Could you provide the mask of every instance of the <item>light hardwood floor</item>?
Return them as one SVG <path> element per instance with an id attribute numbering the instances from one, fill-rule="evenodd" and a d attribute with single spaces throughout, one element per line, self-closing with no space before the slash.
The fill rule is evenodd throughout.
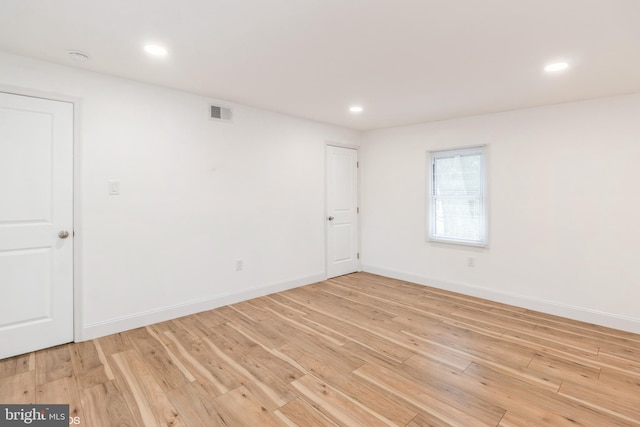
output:
<path id="1" fill-rule="evenodd" d="M 364 273 L 359 273 L 83 343 L 65 345 L 0 361 L 0 403 L 67 403 L 82 426 L 313 426 L 640 426 L 640 335 L 613 330 Z"/>

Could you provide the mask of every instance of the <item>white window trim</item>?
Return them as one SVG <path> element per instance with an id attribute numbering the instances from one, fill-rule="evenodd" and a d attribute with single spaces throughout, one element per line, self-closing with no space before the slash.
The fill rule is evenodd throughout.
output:
<path id="1" fill-rule="evenodd" d="M 428 186 L 427 203 L 428 207 L 427 226 L 427 241 L 439 243 L 445 243 L 486 248 L 488 245 L 488 217 L 487 194 L 487 180 L 486 176 L 487 164 L 487 154 L 486 145 L 476 146 L 457 149 L 441 150 L 431 151 L 427 153 Z M 462 239 L 445 238 L 434 235 L 435 221 L 435 209 L 433 185 L 434 185 L 433 174 L 433 166 L 435 159 L 457 155 L 469 155 L 472 154 L 482 154 L 481 184 L 482 194 L 480 200 L 483 219 L 480 225 L 481 228 L 480 233 L 483 238 L 481 241 L 473 241 Z"/>

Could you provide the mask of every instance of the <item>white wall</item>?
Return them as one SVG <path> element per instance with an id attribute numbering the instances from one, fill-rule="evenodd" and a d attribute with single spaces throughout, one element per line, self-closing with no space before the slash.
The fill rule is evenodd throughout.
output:
<path id="1" fill-rule="evenodd" d="M 0 53 L 0 85 L 61 94 L 79 99 L 80 210 L 82 225 L 77 231 L 82 271 L 75 284 L 80 287 L 82 313 L 77 338 L 86 339 L 209 308 L 274 291 L 317 281 L 325 278 L 324 183 L 324 149 L 327 141 L 359 145 L 360 133 L 234 104 L 234 123 L 217 123 L 207 118 L 208 106 L 212 99 Z M 107 181 L 113 179 L 121 181 L 121 196 L 108 196 Z M 244 259 L 244 271 L 235 272 L 235 259 Z"/>
<path id="2" fill-rule="evenodd" d="M 362 257 L 364 270 L 619 328 L 640 332 L 640 166 L 640 94 L 624 96 L 368 132 L 364 134 L 361 150 L 362 198 Z M 488 143 L 489 213 L 489 247 L 484 249 L 426 242 L 426 157 L 429 150 L 463 147 Z M 476 267 L 467 267 L 468 256 L 476 257 Z"/>
<path id="3" fill-rule="evenodd" d="M 235 121 L 231 125 L 207 120 L 208 98 L 0 53 L 0 85 L 79 98 L 80 227 L 77 231 L 82 269 L 76 280 L 82 300 L 78 337 L 85 339 L 307 283 L 324 278 L 324 144 L 329 141 L 359 145 L 359 133 L 234 104 Z M 640 94 L 368 132 L 361 147 L 361 254 L 365 270 L 615 327 L 640 332 L 640 275 L 639 260 L 640 176 Z M 489 143 L 490 248 L 478 249 L 425 242 L 426 151 Z M 107 196 L 107 180 L 120 179 L 122 196 Z M 245 271 L 235 272 L 235 259 L 244 258 Z M 467 267 L 467 256 L 476 257 L 476 268 Z"/>

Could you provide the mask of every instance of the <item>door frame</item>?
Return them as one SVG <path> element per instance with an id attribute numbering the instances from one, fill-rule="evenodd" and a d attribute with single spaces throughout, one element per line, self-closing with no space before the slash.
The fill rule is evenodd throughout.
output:
<path id="1" fill-rule="evenodd" d="M 324 260 L 325 270 L 324 276 L 326 281 L 328 278 L 328 266 L 329 262 L 328 255 L 329 244 L 327 223 L 328 207 L 328 191 L 327 184 L 328 170 L 327 147 L 331 146 L 341 148 L 352 149 L 356 151 L 357 161 L 360 164 L 360 146 L 357 145 L 327 140 L 324 146 L 324 194 L 323 221 L 325 240 Z M 361 176 L 360 167 L 358 166 L 356 171 L 357 177 L 357 203 L 359 208 L 361 204 L 361 188 L 360 184 L 361 180 Z M 356 233 L 357 237 L 356 241 L 357 245 L 357 251 L 360 255 L 361 245 L 361 224 L 360 216 L 358 216 L 357 227 Z M 362 271 L 362 262 L 361 258 L 358 258 L 357 267 L 357 272 Z"/>
<path id="2" fill-rule="evenodd" d="M 81 192 L 81 161 L 80 116 L 81 102 L 80 98 L 36 89 L 0 84 L 0 92 L 16 95 L 70 103 L 72 104 L 73 112 L 73 168 L 72 172 L 73 186 L 73 269 L 73 342 L 83 341 L 82 303 L 83 299 L 82 286 L 82 249 Z"/>

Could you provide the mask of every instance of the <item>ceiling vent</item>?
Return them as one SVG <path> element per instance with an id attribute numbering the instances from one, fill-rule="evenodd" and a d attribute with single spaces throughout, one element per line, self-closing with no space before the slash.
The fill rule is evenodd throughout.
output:
<path id="1" fill-rule="evenodd" d="M 218 121 L 231 122 L 233 121 L 233 111 L 231 108 L 222 106 L 214 105 L 210 105 L 210 119 Z"/>

